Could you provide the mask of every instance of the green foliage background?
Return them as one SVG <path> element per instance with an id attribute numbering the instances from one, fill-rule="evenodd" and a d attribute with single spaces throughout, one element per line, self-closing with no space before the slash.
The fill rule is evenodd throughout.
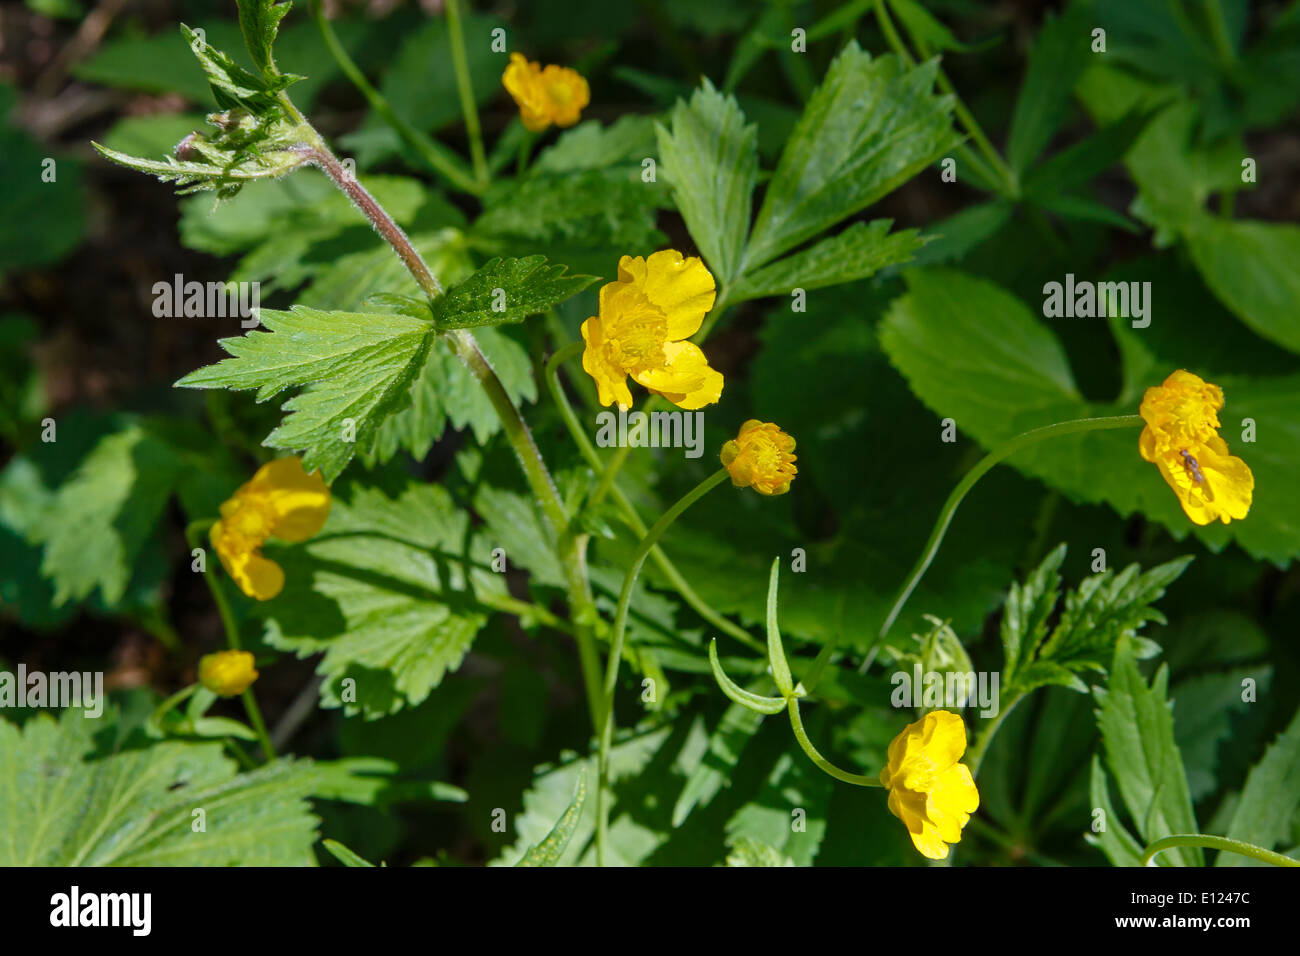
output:
<path id="1" fill-rule="evenodd" d="M 1289 160 L 1300 142 L 1300 3 L 1083 0 L 1053 6 L 900 0 L 880 5 L 911 51 L 900 58 L 870 1 L 477 3 L 465 18 L 467 68 L 486 134 L 492 183 L 477 196 L 461 190 L 350 84 L 305 9 L 246 3 L 248 55 L 232 3 L 183 2 L 125 15 L 53 85 L 35 62 L 0 86 L 0 436 L 0 668 L 107 670 L 113 701 L 104 721 L 5 709 L 0 735 L 0 864 L 592 863 L 595 757 L 564 605 L 565 577 L 491 405 L 439 332 L 471 326 L 588 533 L 595 604 L 608 621 L 637 538 L 616 506 L 583 507 L 597 482 L 542 382 L 546 357 L 573 340 L 621 257 L 672 247 L 705 258 L 728 304 L 704 348 L 728 379 L 721 404 L 706 410 L 705 458 L 637 448 L 619 473 L 619 486 L 647 523 L 716 467 L 716 450 L 749 417 L 775 422 L 798 439 L 799 475 L 789 496 L 771 499 L 723 486 L 676 523 L 662 544 L 698 597 L 761 642 L 770 561 L 783 558 L 780 622 L 798 679 L 829 643 L 834 656 L 808 707 L 808 731 L 839 764 L 874 776 L 890 740 L 916 714 L 890 706 L 889 672 L 927 654 L 935 615 L 979 670 L 1001 672 L 1007 714 L 980 768 L 981 810 L 954 855 L 958 865 L 1138 864 L 1144 845 L 1171 832 L 1216 832 L 1295 856 L 1300 842 L 1300 586 L 1300 178 Z M 708 641 L 718 636 L 723 669 L 755 694 L 772 693 L 762 657 L 701 617 L 653 561 L 634 592 L 612 768 L 614 862 L 632 865 L 910 865 L 922 862 L 878 793 L 837 784 L 806 760 L 782 724 L 727 701 L 710 675 Z M 246 730 L 236 703 L 193 705 L 159 729 L 149 716 L 223 639 L 183 530 L 215 510 L 275 450 L 299 452 L 332 483 L 334 510 L 320 537 L 266 550 L 287 571 L 285 593 L 261 606 L 234 594 L 236 625 L 263 673 L 255 688 L 285 757 L 242 769 L 221 741 Z M 1134 413 L 1144 391 L 1184 367 L 1225 388 L 1224 435 L 1257 477 L 1251 516 L 1228 526 L 1193 527 L 1127 429 L 1060 438 L 1013 456 L 971 493 L 872 670 L 858 670 L 947 493 L 983 453 L 1024 430 L 1071 418 Z M 449 292 L 429 305 L 389 248 L 317 170 L 239 184 L 262 168 L 246 154 L 221 174 L 164 158 L 217 107 L 274 101 L 273 65 L 300 78 L 288 91 L 408 235 Z M 408 3 L 377 16 L 350 3 L 333 25 L 343 48 L 409 129 L 467 154 L 447 21 Z M 489 37 L 497 27 L 529 58 L 576 67 L 591 82 L 592 102 L 577 127 L 543 135 L 520 171 L 521 129 Z M 245 334 L 236 320 L 154 317 L 152 285 L 188 279 L 261 282 L 263 329 Z M 1042 318 L 1043 284 L 1077 279 L 1151 282 L 1150 327 L 1115 320 Z M 93 154 L 90 139 L 181 186 L 218 189 L 183 197 Z M 108 104 L 90 119 L 33 122 L 84 90 Z M 1186 847 L 1160 855 L 1161 865 L 1240 865 L 1248 859 Z M 80 12 L 71 3 L 28 13 L 66 43 Z M 573 363 L 564 380 L 594 434 L 595 390 Z M 202 29 L 211 52 L 200 69 L 176 23 Z M 284 130 L 269 119 L 250 134 L 270 156 Z M 962 118 L 968 106 L 998 153 L 992 160 Z M 212 807 L 206 835 L 189 831 L 189 806 Z M 520 305 L 503 316 L 489 306 L 497 286 Z M 358 422 L 355 445 L 335 441 L 343 417 Z M 44 158 L 57 158 L 57 181 L 41 181 Z M 490 569 L 500 547 L 511 572 Z"/>

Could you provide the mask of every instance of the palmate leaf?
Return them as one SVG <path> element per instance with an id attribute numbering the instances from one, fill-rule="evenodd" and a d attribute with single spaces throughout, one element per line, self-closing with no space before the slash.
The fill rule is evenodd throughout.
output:
<path id="1" fill-rule="evenodd" d="M 1023 174 L 1047 146 L 1059 124 L 1069 117 L 1068 109 L 1074 85 L 1091 58 L 1089 33 L 1082 5 L 1074 4 L 1060 17 L 1048 16 L 1031 49 L 1026 75 L 1014 108 L 1007 143 L 1007 161 L 1017 175 Z"/>
<path id="2" fill-rule="evenodd" d="M 337 478 L 358 448 L 368 451 L 381 422 L 402 403 L 428 351 L 435 330 L 426 322 L 402 314 L 328 312 L 295 305 L 289 312 L 260 309 L 261 321 L 271 332 L 253 331 L 240 338 L 223 339 L 220 343 L 233 357 L 189 374 L 176 383 L 177 387 L 256 389 L 259 403 L 294 387 L 304 390 L 282 406 L 290 415 L 264 440 L 267 447 L 302 451 L 306 471 L 320 469 L 327 483 Z"/>
<path id="3" fill-rule="evenodd" d="M 1163 595 L 1166 587 L 1181 575 L 1193 558 L 1189 556 L 1169 561 L 1144 573 L 1133 563 L 1118 573 L 1108 570 L 1092 575 L 1066 594 L 1060 617 L 1048 636 L 1047 622 L 1059 604 L 1060 567 L 1067 552 L 1064 543 L 1053 550 L 1022 584 L 1010 586 L 1000 629 L 1005 658 L 1003 681 L 1008 693 L 1018 695 L 1049 684 L 1059 684 L 1086 693 L 1088 687 L 1078 675 L 1088 670 L 1106 672 L 1121 638 L 1128 640 L 1135 656 L 1145 658 L 1159 652 L 1158 644 L 1137 635 L 1148 622 L 1166 623 L 1162 613 L 1150 606 Z"/>
<path id="4" fill-rule="evenodd" d="M 0 771 L 11 786 L 0 788 L 0 815 L 6 832 L 0 836 L 0 866 L 150 866 L 313 865 L 317 822 L 305 798 L 313 791 L 311 763 L 279 761 L 242 775 L 219 743 L 165 743 L 92 758 L 95 738 L 106 722 L 84 718 L 80 709 L 69 709 L 56 720 L 40 714 L 21 728 L 0 720 Z M 203 829 L 196 828 L 197 810 L 203 810 Z"/>
<path id="5" fill-rule="evenodd" d="M 459 328 L 471 328 L 523 321 L 526 317 L 543 312 L 576 294 L 597 280 L 594 276 L 568 275 L 563 265 L 546 266 L 546 256 L 536 255 L 520 259 L 494 258 L 468 278 L 454 286 L 432 302 L 432 315 L 435 326 L 441 331 Z"/>
<path id="6" fill-rule="evenodd" d="M 742 274 L 756 268 L 869 205 L 915 175 L 960 141 L 950 123 L 951 97 L 933 95 L 937 60 L 908 70 L 894 56 L 871 57 L 852 42 L 833 61 L 821 86 L 814 92 L 789 139 L 767 191 L 743 257 Z"/>
<path id="7" fill-rule="evenodd" d="M 1167 696 L 1168 667 L 1162 665 L 1150 686 L 1142 678 L 1130 646 L 1121 641 L 1116 653 L 1106 688 L 1096 688 L 1097 720 L 1106 750 L 1107 763 L 1139 835 L 1147 844 L 1171 834 L 1199 833 L 1180 753 L 1174 738 L 1172 708 Z M 1157 860 L 1187 866 L 1203 865 L 1203 854 L 1199 847 L 1180 847 L 1162 854 Z M 1107 825 L 1118 825 L 1119 820 L 1108 820 Z"/>
<path id="8" fill-rule="evenodd" d="M 678 101 L 671 115 L 671 127 L 656 126 L 663 171 L 672 188 L 674 200 L 704 258 L 719 280 L 726 282 L 736 277 L 744 244 L 749 231 L 752 197 L 757 175 L 757 128 L 746 124 L 744 115 L 733 98 L 716 90 L 707 77 L 688 103 Z"/>
<path id="9" fill-rule="evenodd" d="M 958 428 L 989 448 L 1033 428 L 1077 418 L 1137 413 L 1144 388 L 1157 385 L 1177 367 L 1150 354 L 1140 333 L 1113 319 L 1109 332 L 1118 338 L 1124 360 L 1124 384 L 1117 402 L 1102 404 L 1085 401 L 1075 384 L 1065 353 L 1055 334 L 1017 298 L 991 283 L 951 270 L 931 269 L 907 273 L 909 293 L 895 301 L 881 331 L 881 344 L 918 397 L 937 414 L 954 418 Z M 1300 554 L 1300 500 L 1289 491 L 1300 484 L 1300 461 L 1293 451 L 1300 436 L 1300 375 L 1240 378 L 1193 366 L 1190 370 L 1223 387 L 1227 403 L 1220 415 L 1232 452 L 1246 460 L 1257 480 L 1249 517 L 1229 525 L 1193 526 L 1154 467 L 1141 459 L 1137 450 L 1138 430 L 1110 430 L 1053 438 L 1014 454 L 1007 464 L 1041 479 L 1078 502 L 1108 502 L 1121 516 L 1139 512 L 1165 525 L 1177 539 L 1192 531 L 1214 551 L 1233 539 L 1253 556 L 1281 564 Z M 1169 305 L 1177 296 L 1153 289 L 1150 322 L 1177 323 L 1178 315 Z M 1257 442 L 1241 442 L 1237 424 L 1249 418 L 1256 422 Z M 1092 324 L 1103 335 L 1106 319 L 1071 319 L 1062 321 Z"/>
<path id="10" fill-rule="evenodd" d="M 504 577 L 490 572 L 487 546 L 468 537 L 468 514 L 457 509 L 444 487 L 405 480 L 390 487 L 364 487 L 345 481 L 334 489 L 330 517 L 321 533 L 298 547 L 268 545 L 265 552 L 284 567 L 287 584 L 280 596 L 257 607 L 266 622 L 266 642 L 304 657 L 324 652 L 316 671 L 325 678 L 321 691 L 323 705 L 376 718 L 424 701 L 448 672 L 456 670 L 490 612 L 475 600 L 476 592 L 504 593 Z"/>

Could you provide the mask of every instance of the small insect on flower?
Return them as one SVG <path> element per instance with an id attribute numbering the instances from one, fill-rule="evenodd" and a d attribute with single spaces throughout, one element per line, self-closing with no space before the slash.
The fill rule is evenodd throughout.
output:
<path id="1" fill-rule="evenodd" d="M 772 496 L 787 493 L 797 472 L 794 438 L 772 423 L 749 420 L 742 424 L 736 439 L 725 442 L 719 457 L 736 487 L 752 487 L 761 494 Z"/>
<path id="2" fill-rule="evenodd" d="M 250 652 L 237 650 L 229 650 L 205 655 L 199 661 L 199 682 L 206 688 L 221 697 L 233 697 L 243 693 L 258 677 L 259 673 L 254 666 L 254 657 Z"/>
<path id="3" fill-rule="evenodd" d="M 1194 483 L 1204 486 L 1203 491 L 1208 501 L 1213 501 L 1213 494 L 1207 483 L 1198 463 L 1195 457 L 1191 455 L 1187 449 L 1181 449 L 1180 453 L 1184 461 L 1184 465 L 1192 479 Z"/>
<path id="4" fill-rule="evenodd" d="M 556 65 L 541 66 L 518 53 L 513 53 L 502 77 L 503 84 L 519 107 L 522 124 L 531 132 L 540 132 L 553 124 L 562 127 L 572 126 L 579 121 L 581 111 L 590 102 L 590 90 L 586 79 L 572 69 Z"/>
<path id="5" fill-rule="evenodd" d="M 298 457 L 288 457 L 273 461 L 263 466 L 220 507 L 221 518 L 212 525 L 210 537 L 224 568 L 245 594 L 258 600 L 270 600 L 279 594 L 284 584 L 284 573 L 280 565 L 262 556 L 262 546 L 270 536 L 291 543 L 304 541 L 318 533 L 328 517 L 331 501 L 330 492 L 318 472 L 306 474 Z"/>
<path id="6" fill-rule="evenodd" d="M 1225 405 L 1221 388 L 1184 369 L 1171 373 L 1162 385 L 1147 389 L 1139 412 L 1146 423 L 1139 440 L 1139 450 L 1144 460 L 1156 464 L 1163 478 L 1175 493 L 1185 513 L 1197 525 L 1206 525 L 1218 519 L 1225 523 L 1246 517 L 1252 503 L 1254 482 L 1253 474 L 1244 461 L 1230 454 L 1226 443 L 1218 433 L 1220 423 L 1216 413 Z"/>

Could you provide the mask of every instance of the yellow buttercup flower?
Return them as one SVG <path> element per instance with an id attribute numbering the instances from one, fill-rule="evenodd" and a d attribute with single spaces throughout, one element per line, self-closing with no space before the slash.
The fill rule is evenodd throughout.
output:
<path id="1" fill-rule="evenodd" d="M 260 675 L 254 667 L 254 656 L 248 651 L 228 650 L 206 655 L 199 660 L 199 681 L 204 687 L 222 697 L 233 697 L 243 693 Z"/>
<path id="2" fill-rule="evenodd" d="M 523 125 L 532 132 L 540 132 L 552 124 L 562 127 L 571 126 L 578 122 L 581 110 L 590 102 L 590 92 L 587 80 L 573 69 L 550 64 L 543 69 L 539 63 L 529 61 L 520 53 L 513 53 L 502 77 L 503 84 L 519 107 Z"/>
<path id="3" fill-rule="evenodd" d="M 970 769 L 959 761 L 966 748 L 965 724 L 960 717 L 946 710 L 935 710 L 907 726 L 889 745 L 887 764 L 880 774 L 881 784 L 889 789 L 888 806 L 891 812 L 905 824 L 917 850 L 929 859 L 946 859 L 950 845 L 959 842 L 962 830 L 979 804 L 979 795 Z"/>
<path id="4" fill-rule="evenodd" d="M 1216 412 L 1225 405 L 1222 389 L 1185 370 L 1172 372 L 1161 386 L 1146 389 L 1139 413 L 1146 423 L 1139 440 L 1139 450 L 1145 460 L 1156 464 L 1162 476 L 1173 490 L 1187 516 L 1198 525 L 1211 524 L 1216 518 L 1225 523 L 1246 517 L 1252 502 L 1254 479 L 1250 469 L 1243 460 L 1229 454 L 1227 443 L 1217 434 L 1220 424 Z"/>
<path id="5" fill-rule="evenodd" d="M 628 376 L 651 391 L 661 395 L 683 409 L 693 410 L 719 401 L 724 376 L 710 367 L 701 348 L 684 340 L 695 334 L 716 299 L 714 278 L 698 257 L 685 258 L 675 250 L 662 250 L 646 258 L 625 256 L 620 259 L 617 280 L 602 287 L 599 293 L 599 316 L 587 319 L 580 328 L 586 344 L 582 366 L 596 382 L 602 406 L 616 402 L 625 410 L 633 404 L 627 381 Z"/>
<path id="6" fill-rule="evenodd" d="M 278 564 L 262 556 L 261 547 L 272 536 L 291 543 L 306 540 L 322 530 L 330 509 L 330 492 L 318 472 L 306 474 L 298 457 L 289 457 L 273 461 L 263 466 L 220 507 L 221 518 L 212 527 L 210 537 L 224 568 L 245 594 L 259 600 L 269 600 L 279 594 L 284 584 L 284 572 Z"/>
<path id="7" fill-rule="evenodd" d="M 723 445 L 720 458 L 736 487 L 751 487 L 765 495 L 777 495 L 787 493 L 797 472 L 794 439 L 775 424 L 749 420 L 742 424 L 736 439 L 728 441 Z"/>

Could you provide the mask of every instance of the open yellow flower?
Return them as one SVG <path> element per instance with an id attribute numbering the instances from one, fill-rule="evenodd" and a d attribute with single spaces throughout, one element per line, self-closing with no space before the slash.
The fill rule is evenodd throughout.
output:
<path id="1" fill-rule="evenodd" d="M 891 812 L 905 824 L 917 850 L 929 859 L 946 859 L 950 845 L 959 842 L 962 830 L 979 804 L 979 795 L 970 769 L 959 761 L 966 748 L 966 733 L 962 717 L 945 710 L 935 710 L 909 725 L 893 740 L 888 749 L 888 761 L 880 776 L 881 784 L 889 789 L 888 806 Z"/>
<path id="2" fill-rule="evenodd" d="M 199 681 L 205 688 L 222 697 L 232 697 L 243 693 L 260 675 L 254 666 L 254 657 L 250 652 L 237 650 L 229 650 L 206 655 L 199 660 Z"/>
<path id="3" fill-rule="evenodd" d="M 714 279 L 699 257 L 684 258 L 677 250 L 662 250 L 646 258 L 625 256 L 620 259 L 617 280 L 602 287 L 599 293 L 599 316 L 587 319 L 580 330 L 586 343 L 582 366 L 596 382 L 602 406 L 617 402 L 623 410 L 631 407 L 632 397 L 626 381 L 628 376 L 651 391 L 661 395 L 683 409 L 694 410 L 719 401 L 724 376 L 710 367 L 700 347 L 684 340 L 697 333 L 716 296 Z"/>
<path id="4" fill-rule="evenodd" d="M 272 536 L 291 543 L 306 540 L 322 530 L 330 509 L 330 492 L 318 472 L 306 474 L 298 457 L 289 457 L 273 461 L 263 466 L 220 507 L 221 518 L 212 526 L 210 537 L 224 568 L 245 594 L 258 600 L 269 600 L 279 594 L 284 584 L 284 572 L 278 564 L 262 556 L 261 547 Z"/>
<path id="5" fill-rule="evenodd" d="M 502 76 L 503 84 L 519 107 L 523 125 L 532 132 L 540 132 L 552 124 L 562 127 L 572 126 L 579 120 L 581 110 L 590 102 L 590 92 L 587 80 L 574 70 L 556 65 L 548 65 L 543 69 L 539 63 L 529 61 L 520 53 L 512 53 L 509 64 Z"/>
<path id="6" fill-rule="evenodd" d="M 736 487 L 751 487 L 765 495 L 777 495 L 787 493 L 797 472 L 794 439 L 775 424 L 749 420 L 742 424 L 736 439 L 728 441 L 723 445 L 720 458 Z"/>
<path id="7" fill-rule="evenodd" d="M 1246 517 L 1252 502 L 1254 479 L 1250 469 L 1243 460 L 1229 454 L 1227 443 L 1217 434 L 1220 424 L 1216 412 L 1225 405 L 1222 389 L 1185 370 L 1172 372 L 1161 386 L 1147 389 L 1140 407 L 1141 416 L 1147 424 L 1140 435 L 1139 450 L 1145 460 L 1156 464 L 1162 476 L 1173 490 L 1187 516 L 1198 525 L 1211 524 L 1216 518 L 1225 523 Z"/>

